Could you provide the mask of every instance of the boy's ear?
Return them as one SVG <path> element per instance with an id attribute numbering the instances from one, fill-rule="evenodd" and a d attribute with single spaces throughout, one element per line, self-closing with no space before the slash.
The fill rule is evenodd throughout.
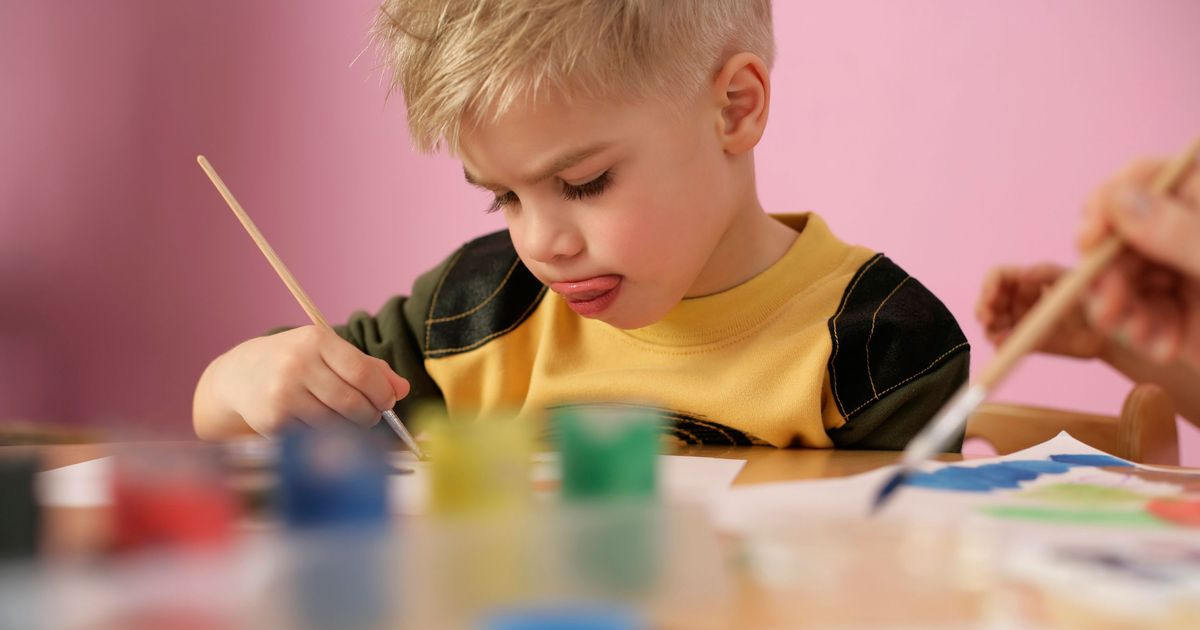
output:
<path id="1" fill-rule="evenodd" d="M 727 153 L 735 155 L 747 152 L 755 147 L 763 135 L 769 112 L 770 80 L 766 64 L 755 54 L 744 52 L 732 56 L 717 73 L 712 85 L 712 94 L 719 109 L 719 118 L 717 122 L 717 132 L 722 146 Z"/>

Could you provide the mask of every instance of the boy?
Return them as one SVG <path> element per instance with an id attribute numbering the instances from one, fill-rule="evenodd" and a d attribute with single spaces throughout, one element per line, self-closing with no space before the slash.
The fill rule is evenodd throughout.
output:
<path id="1" fill-rule="evenodd" d="M 370 426 L 387 407 L 425 399 L 440 401 L 454 414 L 514 409 L 533 417 L 556 405 L 634 402 L 659 407 L 672 421 L 672 435 L 688 443 L 900 449 L 967 377 L 969 345 L 952 316 L 933 295 L 884 256 L 837 240 L 817 215 L 766 215 L 756 197 L 753 151 L 767 124 L 773 44 L 769 0 L 648 1 L 644 0 L 388 0 L 375 29 L 405 99 L 413 142 L 424 151 L 445 143 L 462 161 L 467 182 L 495 193 L 489 212 L 503 212 L 509 229 L 470 242 L 416 282 L 410 296 L 393 298 L 373 317 L 358 312 L 336 337 L 309 326 L 246 342 L 213 361 L 197 385 L 194 416 L 198 435 L 213 439 L 251 430 L 268 434 L 295 420 L 318 426 L 348 420 Z"/>

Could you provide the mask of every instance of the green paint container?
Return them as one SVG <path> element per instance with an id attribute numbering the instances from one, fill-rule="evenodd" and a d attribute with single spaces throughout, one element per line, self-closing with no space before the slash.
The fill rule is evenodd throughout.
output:
<path id="1" fill-rule="evenodd" d="M 651 409 L 619 406 L 571 406 L 552 411 L 552 422 L 561 455 L 562 478 L 561 485 L 562 496 L 567 500 L 638 499 L 652 500 L 657 494 L 657 459 L 660 449 L 663 420 L 660 414 Z"/>

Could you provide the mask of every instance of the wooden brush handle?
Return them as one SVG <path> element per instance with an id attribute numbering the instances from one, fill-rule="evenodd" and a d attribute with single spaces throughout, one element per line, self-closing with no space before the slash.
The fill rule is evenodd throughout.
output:
<path id="1" fill-rule="evenodd" d="M 238 219 L 315 326 L 334 332 L 327 321 L 290 272 L 208 161 L 203 155 L 197 155 L 197 161 Z M 387 423 L 418 458 L 423 459 L 423 454 L 417 443 L 392 409 L 383 411 L 383 416 Z"/>
<path id="2" fill-rule="evenodd" d="M 314 324 L 327 330 L 333 329 L 281 260 L 208 161 L 203 155 L 198 155 L 197 161 L 266 258 Z"/>

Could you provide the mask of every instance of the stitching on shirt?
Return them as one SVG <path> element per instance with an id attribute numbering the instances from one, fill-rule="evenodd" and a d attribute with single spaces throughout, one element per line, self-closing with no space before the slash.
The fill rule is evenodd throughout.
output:
<path id="1" fill-rule="evenodd" d="M 514 324 L 502 330 L 494 332 L 484 337 L 469 345 L 453 348 L 443 348 L 435 350 L 428 350 L 426 355 L 431 356 L 457 352 L 464 352 L 478 347 L 490 340 L 506 333 L 512 330 L 524 322 L 526 318 L 533 309 L 538 306 L 547 289 L 544 285 L 531 304 L 517 320 Z"/>
<path id="2" fill-rule="evenodd" d="M 443 285 L 450 272 L 465 250 L 465 247 L 458 250 L 452 257 L 447 265 L 446 269 L 439 279 L 432 296 L 429 308 L 426 315 L 425 338 L 425 348 L 427 356 L 429 351 L 431 332 L 432 326 L 430 322 L 432 315 L 435 311 L 438 298 Z"/>
<path id="3" fill-rule="evenodd" d="M 873 380 L 869 349 L 875 328 L 876 320 L 878 313 L 887 302 L 899 289 L 904 284 L 912 277 L 907 274 L 881 302 L 872 314 L 871 326 L 865 347 L 867 376 L 874 396 L 879 397 Z"/>
<path id="4" fill-rule="evenodd" d="M 725 431 L 733 428 L 718 423 L 700 420 L 694 418 L 689 417 L 685 418 L 680 418 L 675 421 L 684 421 L 691 422 L 705 428 L 713 430 L 721 434 L 731 445 L 737 445 L 737 440 L 731 435 Z"/>
<path id="5" fill-rule="evenodd" d="M 704 443 L 701 439 L 694 434 L 683 429 L 677 426 L 673 425 L 669 430 L 673 433 L 678 433 L 683 434 L 685 438 L 689 438 L 694 441 L 689 444 L 699 445 L 703 445 Z"/>
<path id="6" fill-rule="evenodd" d="M 832 321 L 833 341 L 833 351 L 829 361 L 831 380 L 831 387 L 839 409 L 844 410 L 845 406 L 840 399 L 838 391 L 835 362 L 839 348 L 839 340 L 837 334 L 837 322 L 841 315 L 844 311 L 857 284 L 867 273 L 874 264 L 883 258 L 883 254 L 881 253 L 875 255 L 867 265 L 863 268 L 861 273 L 857 276 L 846 293 L 842 304 Z"/>
<path id="7" fill-rule="evenodd" d="M 883 396 L 895 389 L 923 375 L 948 356 L 954 353 L 961 348 L 969 346 L 969 342 L 961 342 L 936 359 L 924 369 L 901 381 L 881 392 L 871 400 L 864 403 L 857 408 L 846 415 L 847 420 L 856 413 L 879 399 Z"/>
<path id="8" fill-rule="evenodd" d="M 426 319 L 426 324 L 439 323 L 461 319 L 469 316 L 479 311 L 489 304 L 501 291 L 506 285 L 520 262 L 519 256 L 514 261 L 496 289 L 479 304 L 469 310 L 459 314 L 430 319 Z"/>

